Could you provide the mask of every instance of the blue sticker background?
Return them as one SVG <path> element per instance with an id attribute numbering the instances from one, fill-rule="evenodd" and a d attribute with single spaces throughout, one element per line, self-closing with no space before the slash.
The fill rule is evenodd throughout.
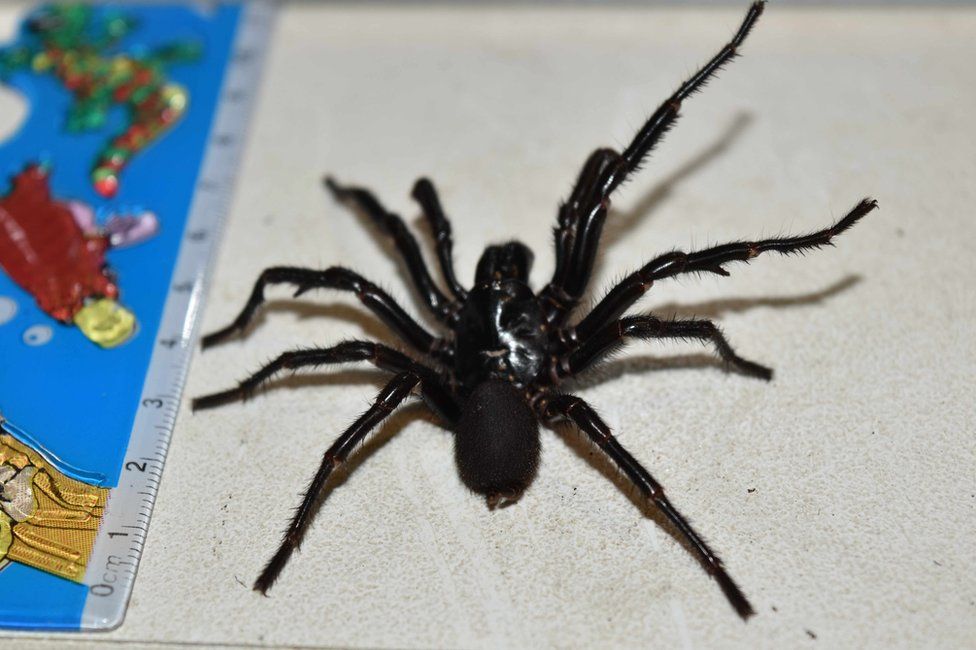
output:
<path id="1" fill-rule="evenodd" d="M 117 51 L 141 51 L 178 41 L 198 42 L 204 48 L 200 60 L 168 66 L 166 76 L 189 91 L 189 109 L 180 121 L 133 159 L 121 175 L 120 191 L 112 200 L 100 197 L 91 185 L 90 172 L 99 151 L 124 123 L 123 109 L 117 109 L 102 129 L 77 135 L 63 130 L 73 97 L 53 75 L 37 75 L 18 70 L 6 81 L 26 97 L 30 110 L 19 132 L 0 146 L 0 195 L 9 192 L 9 179 L 31 162 L 50 163 L 52 196 L 59 201 L 77 200 L 89 204 L 99 215 L 141 208 L 157 213 L 161 229 L 156 236 L 130 248 L 108 251 L 108 262 L 116 274 L 121 293 L 119 302 L 135 314 L 139 327 L 132 339 L 116 349 L 102 349 L 86 339 L 78 328 L 60 325 L 37 307 L 32 296 L 18 287 L 0 268 L 0 410 L 6 418 L 70 466 L 104 476 L 104 486 L 116 486 L 151 356 L 157 343 L 157 332 L 214 115 L 242 7 L 232 4 L 217 4 L 208 10 L 171 5 L 112 5 L 96 11 L 117 10 L 136 19 L 139 26 L 116 47 Z M 88 588 L 14 562 L 0 572 L 0 627 L 78 628 Z M 48 342 L 30 346 L 24 340 L 41 341 L 50 333 Z"/>

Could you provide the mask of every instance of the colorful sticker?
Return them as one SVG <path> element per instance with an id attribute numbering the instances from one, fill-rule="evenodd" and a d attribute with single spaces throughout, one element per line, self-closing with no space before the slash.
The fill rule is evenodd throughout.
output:
<path id="1" fill-rule="evenodd" d="M 95 536 L 100 518 L 110 522 L 114 497 L 125 493 L 126 452 L 138 414 L 163 402 L 143 393 L 153 355 L 179 343 L 159 328 L 169 296 L 192 294 L 198 307 L 201 285 L 173 278 L 181 252 L 211 244 L 187 225 L 231 57 L 245 9 L 231 2 L 187 4 L 53 4 L 28 14 L 14 42 L 0 50 L 0 81 L 27 100 L 29 110 L 18 132 L 0 144 L 0 412 L 0 544 L 0 628 L 69 629 L 107 627 L 120 622 L 128 593 L 121 593 L 119 615 L 103 624 L 85 619 L 89 604 L 111 592 L 104 565 L 84 566 L 97 558 L 104 531 Z M 137 460 L 132 471 L 148 470 L 147 462 Z"/>
<path id="2" fill-rule="evenodd" d="M 85 575 L 88 559 L 92 551 L 99 524 L 110 491 L 67 477 L 38 452 L 7 434 L 0 437 L 0 572 L 12 562 L 18 562 L 75 582 L 81 582 Z"/>
<path id="3" fill-rule="evenodd" d="M 134 155 L 143 149 L 181 118 L 187 108 L 189 98 L 186 88 L 167 79 L 166 68 L 170 65 L 198 60 L 201 56 L 200 43 L 190 42 L 166 44 L 137 54 L 119 49 L 126 36 L 138 29 L 139 22 L 131 15 L 118 11 L 102 10 L 83 4 L 65 4 L 42 8 L 27 21 L 23 44 L 0 52 L 0 76 L 8 76 L 18 69 L 28 69 L 37 75 L 52 75 L 75 97 L 65 121 L 66 130 L 74 133 L 104 128 L 113 107 L 123 107 L 127 112 L 125 125 L 98 154 L 90 176 L 96 189 L 104 197 L 114 197 L 119 188 L 119 174 Z"/>
<path id="4" fill-rule="evenodd" d="M 108 264 L 106 253 L 112 248 L 137 243 L 155 235 L 158 230 L 158 219 L 150 211 L 135 215 L 112 215 L 104 226 L 97 225 L 93 209 L 86 203 L 58 201 L 51 196 L 47 169 L 37 165 L 31 165 L 13 179 L 11 192 L 0 198 L 0 267 L 19 285 L 33 295 L 39 307 L 55 320 L 63 324 L 75 323 L 88 338 L 102 347 L 110 348 L 122 344 L 135 330 L 135 318 L 131 312 L 118 304 L 119 290 L 117 281 Z"/>

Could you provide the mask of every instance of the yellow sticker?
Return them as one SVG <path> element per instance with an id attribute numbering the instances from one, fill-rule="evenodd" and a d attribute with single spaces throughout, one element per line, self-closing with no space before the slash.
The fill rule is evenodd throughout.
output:
<path id="1" fill-rule="evenodd" d="M 112 300 L 103 298 L 89 302 L 75 315 L 74 321 L 88 339 L 105 348 L 113 348 L 126 341 L 132 334 L 135 328 L 135 318 L 132 313 Z"/>

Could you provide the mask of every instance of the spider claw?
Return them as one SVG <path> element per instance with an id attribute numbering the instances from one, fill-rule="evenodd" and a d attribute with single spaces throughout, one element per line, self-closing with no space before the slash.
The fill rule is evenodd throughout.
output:
<path id="1" fill-rule="evenodd" d="M 773 369 L 762 365 L 750 362 L 751 365 L 750 372 L 753 376 L 766 381 L 771 381 L 774 373 Z"/>
<path id="2" fill-rule="evenodd" d="M 204 410 L 224 405 L 231 402 L 240 397 L 240 389 L 231 389 L 194 398 L 191 402 L 191 410 L 195 412 L 200 410 Z"/>
<path id="3" fill-rule="evenodd" d="M 259 593 L 266 598 L 270 598 L 269 594 L 267 593 L 271 586 L 271 584 L 266 584 L 262 582 L 263 575 L 258 578 L 252 586 L 252 590 Z"/>
<path id="4" fill-rule="evenodd" d="M 338 184 L 334 177 L 327 175 L 323 177 L 323 184 L 333 195 L 336 200 L 341 200 L 344 193 L 344 188 Z"/>
<path id="5" fill-rule="evenodd" d="M 276 581 L 285 565 L 288 561 L 295 548 L 292 544 L 285 542 L 277 551 L 267 563 L 259 576 L 256 580 L 253 586 L 253 590 L 261 593 L 263 596 L 268 597 L 268 592 Z"/>
<path id="6" fill-rule="evenodd" d="M 210 333 L 201 338 L 201 350 L 205 350 L 213 346 L 223 342 L 227 339 L 241 332 L 244 328 L 235 321 L 228 326 Z"/>
<path id="7" fill-rule="evenodd" d="M 216 331 L 202 337 L 201 340 L 201 350 L 205 350 L 219 343 L 224 336 L 224 331 Z"/>
<path id="8" fill-rule="evenodd" d="M 746 621 L 755 614 L 755 610 L 740 589 L 723 569 L 718 569 L 713 575 L 727 599 L 740 617 Z"/>

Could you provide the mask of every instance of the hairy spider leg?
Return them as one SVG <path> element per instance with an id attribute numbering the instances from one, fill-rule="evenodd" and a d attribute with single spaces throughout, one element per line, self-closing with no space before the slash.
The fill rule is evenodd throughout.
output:
<path id="1" fill-rule="evenodd" d="M 442 360 L 450 358 L 449 348 L 442 339 L 436 338 L 404 311 L 391 296 L 374 284 L 351 270 L 341 267 L 331 267 L 324 270 L 318 270 L 295 267 L 270 267 L 261 273 L 245 306 L 231 324 L 204 337 L 201 344 L 204 349 L 221 342 L 244 330 L 252 319 L 257 309 L 265 301 L 264 290 L 268 284 L 291 284 L 298 287 L 293 296 L 297 297 L 312 289 L 334 289 L 353 292 L 366 307 L 372 311 L 399 336 L 421 352 Z"/>
<path id="2" fill-rule="evenodd" d="M 763 12 L 765 2 L 759 1 L 752 4 L 734 37 L 705 65 L 679 87 L 649 118 L 621 155 L 609 149 L 601 149 L 593 154 L 585 166 L 573 194 L 581 196 L 579 200 L 570 200 L 561 211 L 556 232 L 556 273 L 541 294 L 547 306 L 547 322 L 551 325 L 562 325 L 581 297 L 590 278 L 603 226 L 609 206 L 609 196 L 630 174 L 638 169 L 643 161 L 677 120 L 682 102 L 703 87 L 723 66 L 736 57 L 737 51 Z M 559 259 L 567 260 L 565 264 L 558 264 Z"/>
<path id="3" fill-rule="evenodd" d="M 254 589 L 265 595 L 278 577 L 295 549 L 299 547 L 313 516 L 318 499 L 334 469 L 343 463 L 351 452 L 365 437 L 368 433 L 393 412 L 410 394 L 423 379 L 413 372 L 403 372 L 395 376 L 379 393 L 372 406 L 349 427 L 326 451 L 321 464 L 304 495 L 301 503 L 295 512 L 278 549 L 265 566 L 254 585 Z"/>
<path id="4" fill-rule="evenodd" d="M 428 222 L 435 240 L 437 253 L 443 276 L 452 294 L 457 301 L 462 302 L 467 299 L 467 291 L 457 279 L 454 268 L 452 251 L 453 247 L 452 231 L 449 219 L 444 212 L 436 190 L 432 182 L 426 178 L 421 178 L 416 181 L 411 194 L 420 206 L 424 215 Z"/>
<path id="5" fill-rule="evenodd" d="M 570 256 L 573 249 L 579 217 L 579 212 L 583 207 L 583 202 L 588 200 L 594 191 L 594 186 L 606 168 L 615 163 L 620 158 L 620 154 L 610 148 L 601 148 L 593 152 L 584 165 L 575 184 L 568 200 L 560 206 L 556 227 L 553 232 L 555 245 L 555 268 L 552 281 L 540 294 L 549 304 L 548 315 L 562 314 L 573 301 L 572 297 L 563 289 L 569 272 Z"/>
<path id="6" fill-rule="evenodd" d="M 681 274 L 708 272 L 726 276 L 730 274 L 722 266 L 727 263 L 739 261 L 748 262 L 763 252 L 771 251 L 788 254 L 816 249 L 832 244 L 832 239 L 848 229 L 877 207 L 877 202 L 871 199 L 864 199 L 838 222 L 828 228 L 805 235 L 744 242 L 735 242 L 708 248 L 697 252 L 688 253 L 677 251 L 660 256 L 627 277 L 613 288 L 577 325 L 574 332 L 560 335 L 565 340 L 587 341 L 602 327 L 618 318 L 652 287 L 655 281 Z"/>
<path id="7" fill-rule="evenodd" d="M 415 287 L 433 315 L 443 322 L 448 324 L 452 321 L 455 305 L 442 293 L 433 280 L 427 267 L 416 239 L 399 216 L 386 210 L 374 195 L 367 188 L 344 186 L 327 176 L 324 180 L 325 186 L 331 191 L 336 200 L 363 213 L 392 238 L 403 259 L 412 278 Z"/>
<path id="8" fill-rule="evenodd" d="M 721 561 L 665 496 L 663 488 L 650 474 L 615 438 L 610 429 L 586 402 L 574 395 L 559 395 L 549 398 L 542 406 L 544 416 L 552 419 L 563 417 L 571 420 L 606 454 L 635 485 L 645 498 L 649 499 L 664 514 L 690 546 L 702 566 L 718 583 L 724 594 L 741 618 L 747 619 L 755 613 L 744 594 L 727 573 Z"/>
<path id="9" fill-rule="evenodd" d="M 581 373 L 605 357 L 628 339 L 696 339 L 713 344 L 718 354 L 727 365 L 734 367 L 744 374 L 769 381 L 772 377 L 773 371 L 769 368 L 741 357 L 735 352 L 718 327 L 712 321 L 699 319 L 681 320 L 662 320 L 650 315 L 635 315 L 608 324 L 574 350 L 559 359 L 553 370 L 560 377 L 567 377 Z"/>
<path id="10" fill-rule="evenodd" d="M 192 403 L 193 410 L 213 408 L 238 400 L 246 400 L 263 384 L 269 381 L 280 371 L 359 361 L 368 361 L 380 369 L 396 373 L 411 372 L 423 378 L 421 392 L 427 403 L 434 411 L 448 422 L 455 422 L 460 417 L 460 410 L 450 393 L 440 382 L 435 371 L 419 363 L 398 351 L 385 345 L 371 341 L 351 340 L 326 348 L 301 349 L 284 352 L 275 359 L 238 383 L 237 387 L 195 398 Z"/>

